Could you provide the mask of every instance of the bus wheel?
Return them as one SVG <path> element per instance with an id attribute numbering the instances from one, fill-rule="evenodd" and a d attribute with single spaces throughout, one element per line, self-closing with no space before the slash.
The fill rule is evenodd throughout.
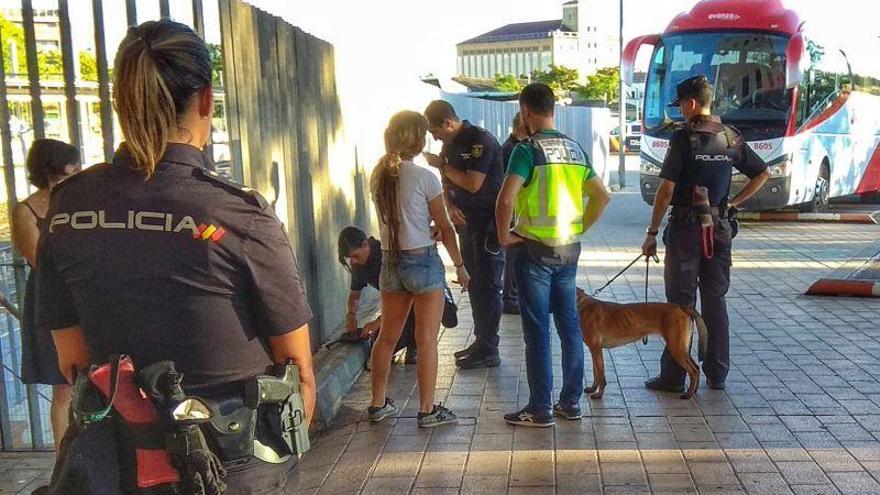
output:
<path id="1" fill-rule="evenodd" d="M 826 159 L 821 165 L 818 177 L 816 181 L 814 197 L 810 204 L 810 209 L 812 212 L 819 213 L 827 211 L 829 205 L 830 187 L 830 166 Z"/>

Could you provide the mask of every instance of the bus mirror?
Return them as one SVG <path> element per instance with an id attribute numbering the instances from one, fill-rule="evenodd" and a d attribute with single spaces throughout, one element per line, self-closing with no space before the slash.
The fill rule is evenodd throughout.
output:
<path id="1" fill-rule="evenodd" d="M 660 35 L 654 34 L 637 37 L 630 41 L 626 46 L 622 55 L 623 72 L 622 76 L 626 85 L 630 85 L 633 83 L 635 62 L 640 48 L 644 45 L 656 46 L 660 39 Z"/>
<path id="2" fill-rule="evenodd" d="M 785 51 L 786 59 L 786 88 L 790 89 L 799 85 L 803 79 L 804 75 L 804 66 L 809 63 L 805 53 L 805 45 L 803 35 L 799 33 L 790 39 Z"/>

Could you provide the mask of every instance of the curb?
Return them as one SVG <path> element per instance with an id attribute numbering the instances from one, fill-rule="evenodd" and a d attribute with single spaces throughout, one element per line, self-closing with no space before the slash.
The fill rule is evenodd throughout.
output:
<path id="1" fill-rule="evenodd" d="M 322 348 L 315 356 L 314 362 L 316 386 L 316 404 L 314 418 L 310 429 L 312 433 L 323 431 L 329 428 L 340 407 L 343 399 L 360 376 L 364 368 L 364 364 L 369 356 L 369 345 L 365 343 L 342 343 L 330 349 Z"/>
<path id="2" fill-rule="evenodd" d="M 774 212 L 741 212 L 737 214 L 737 218 L 741 220 L 774 221 L 803 222 L 828 222 L 862 224 L 876 224 L 880 223 L 880 211 L 856 213 L 823 213 L 779 212 Z"/>
<path id="3" fill-rule="evenodd" d="M 313 366 L 315 371 L 316 391 L 316 403 L 314 416 L 310 429 L 310 434 L 318 433 L 328 429 L 339 411 L 343 400 L 364 370 L 364 365 L 370 354 L 370 345 L 366 342 L 342 342 L 329 349 L 322 344 L 319 351 L 313 355 Z M 361 299 L 362 307 L 358 313 L 360 318 L 373 318 L 379 313 L 379 303 L 378 291 L 374 296 L 366 295 Z M 340 325 L 333 337 L 338 337 L 344 330 Z"/>
<path id="4" fill-rule="evenodd" d="M 824 278 L 815 282 L 807 291 L 806 295 L 821 295 L 861 297 L 869 297 L 880 298 L 880 282 L 850 280 L 830 279 Z"/>

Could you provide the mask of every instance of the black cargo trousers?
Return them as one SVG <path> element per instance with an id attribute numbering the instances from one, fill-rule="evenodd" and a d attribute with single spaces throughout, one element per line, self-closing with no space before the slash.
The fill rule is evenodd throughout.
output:
<path id="1" fill-rule="evenodd" d="M 707 379 L 714 383 L 725 382 L 729 369 L 729 321 L 725 299 L 730 283 L 731 251 L 731 226 L 726 218 L 716 219 L 714 233 L 714 256 L 707 260 L 703 254 L 701 225 L 697 219 L 678 219 L 671 217 L 663 235 L 663 241 L 665 246 L 664 275 L 667 302 L 695 308 L 699 288 L 701 303 L 700 312 L 706 323 L 708 331 L 708 344 L 702 367 Z M 686 372 L 674 360 L 666 348 L 661 356 L 661 376 L 665 384 L 683 384 Z"/>
<path id="2" fill-rule="evenodd" d="M 475 341 L 479 344 L 480 352 L 497 356 L 499 340 L 499 326 L 502 313 L 502 302 L 503 280 L 505 265 L 505 253 L 503 248 L 499 245 L 495 226 L 494 209 L 483 211 L 466 211 L 467 224 L 459 229 L 460 248 L 464 264 L 471 278 L 468 289 L 473 315 Z"/>

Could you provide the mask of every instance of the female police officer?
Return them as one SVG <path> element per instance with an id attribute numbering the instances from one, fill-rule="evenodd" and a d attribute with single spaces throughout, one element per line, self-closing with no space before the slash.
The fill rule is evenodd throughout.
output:
<path id="1" fill-rule="evenodd" d="M 260 195 L 211 173 L 211 161 L 201 150 L 208 140 L 214 106 L 211 82 L 211 62 L 206 45 L 189 27 L 166 19 L 130 28 L 118 51 L 114 71 L 114 98 L 124 139 L 112 163 L 96 165 L 69 179 L 53 192 L 48 229 L 39 249 L 39 319 L 52 329 L 61 369 L 70 380 L 72 369 L 107 360 L 109 354 L 127 354 L 139 368 L 161 360 L 172 360 L 184 375 L 183 386 L 187 393 L 210 398 L 239 391 L 247 379 L 264 373 L 268 364 L 293 359 L 299 368 L 308 419 L 314 408 L 315 388 L 307 323 L 312 315 L 302 287 L 295 260 L 280 222 Z M 292 463 L 268 464 L 252 457 L 246 463 L 228 467 L 227 494 L 277 494 L 289 491 L 287 479 Z"/>

